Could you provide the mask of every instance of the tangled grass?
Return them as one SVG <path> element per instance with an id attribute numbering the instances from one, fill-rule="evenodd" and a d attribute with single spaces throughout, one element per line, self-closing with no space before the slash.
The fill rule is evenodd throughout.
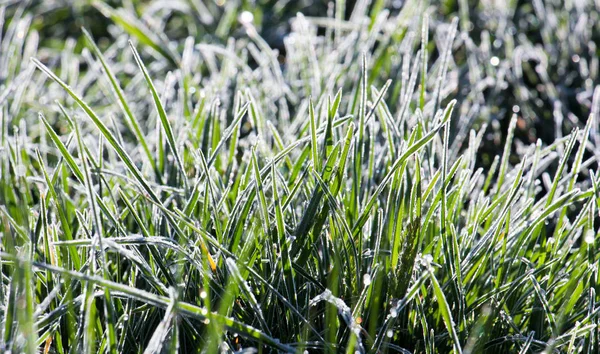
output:
<path id="1" fill-rule="evenodd" d="M 598 352 L 599 311 L 597 233 L 600 178 L 598 172 L 600 90 L 594 90 L 598 68 L 596 44 L 598 7 L 593 1 L 568 2 L 562 9 L 552 2 L 502 5 L 484 1 L 473 9 L 466 0 L 434 6 L 411 0 L 400 6 L 383 1 L 317 4 L 321 17 L 290 13 L 306 4 L 267 1 L 259 3 L 174 1 L 125 1 L 122 7 L 98 1 L 66 7 L 62 2 L 0 3 L 0 133 L 1 351 L 36 353 L 116 352 L 428 352 Z M 60 40 L 55 28 L 45 28 L 44 21 L 66 9 L 110 21 L 85 23 L 81 34 Z M 265 39 L 282 28 L 281 38 Z"/>

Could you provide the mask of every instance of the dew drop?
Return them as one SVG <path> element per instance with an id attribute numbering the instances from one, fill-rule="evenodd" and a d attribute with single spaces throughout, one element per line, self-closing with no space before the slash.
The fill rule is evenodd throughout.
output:
<path id="1" fill-rule="evenodd" d="M 370 285 L 371 283 L 371 276 L 367 273 L 363 275 L 363 283 L 365 287 Z"/>
<path id="2" fill-rule="evenodd" d="M 591 244 L 594 243 L 595 237 L 594 231 L 590 230 L 588 230 L 585 235 L 584 240 L 587 244 Z"/>
<path id="3" fill-rule="evenodd" d="M 239 21 L 243 24 L 249 24 L 253 22 L 254 17 L 252 13 L 248 11 L 243 11 L 240 15 L 239 17 Z"/>

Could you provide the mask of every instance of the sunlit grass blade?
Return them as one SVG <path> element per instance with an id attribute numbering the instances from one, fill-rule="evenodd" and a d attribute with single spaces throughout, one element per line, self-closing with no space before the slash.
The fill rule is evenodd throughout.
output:
<path id="1" fill-rule="evenodd" d="M 102 53 L 95 43 L 90 33 L 84 28 L 82 30 L 86 38 L 88 45 L 98 59 L 112 87 L 112 91 L 118 100 L 120 106 L 128 120 L 128 122 L 147 157 L 149 163 L 153 166 L 155 171 L 157 171 L 156 162 L 149 148 L 144 135 L 139 124 L 138 120 L 133 113 L 126 99 L 123 91 L 121 88 L 118 80 L 108 64 Z M 157 175 L 160 181 L 161 175 Z"/>
<path id="2" fill-rule="evenodd" d="M 177 54 L 172 52 L 164 41 L 158 38 L 155 33 L 151 30 L 139 20 L 129 13 L 124 9 L 120 9 L 116 10 L 105 3 L 100 1 L 94 0 L 93 5 L 107 17 L 112 20 L 130 34 L 136 37 L 139 41 L 148 46 L 160 54 L 170 62 L 174 66 L 178 66 L 180 59 Z"/>
<path id="3" fill-rule="evenodd" d="M 169 146 L 179 168 L 180 175 L 187 189 L 187 178 L 184 165 L 179 152 L 179 147 L 175 140 L 174 133 L 172 127 L 157 91 L 149 74 L 137 51 L 131 42 L 128 42 L 133 53 L 136 62 L 143 74 L 149 89 L 151 92 L 156 110 L 161 122 L 161 126 L 164 130 Z"/>

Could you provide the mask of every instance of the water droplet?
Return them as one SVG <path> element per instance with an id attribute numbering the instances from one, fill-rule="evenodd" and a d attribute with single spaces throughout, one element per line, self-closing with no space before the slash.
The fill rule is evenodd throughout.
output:
<path id="1" fill-rule="evenodd" d="M 239 19 L 239 21 L 244 25 L 252 23 L 252 22 L 254 18 L 252 13 L 248 11 L 244 11 L 240 14 Z"/>
<path id="2" fill-rule="evenodd" d="M 363 275 L 363 283 L 365 287 L 370 285 L 371 283 L 371 277 L 368 273 Z"/>
<path id="3" fill-rule="evenodd" d="M 595 239 L 595 235 L 594 231 L 590 230 L 588 230 L 585 235 L 584 240 L 587 244 L 593 244 Z"/>
<path id="4" fill-rule="evenodd" d="M 500 62 L 499 58 L 495 56 L 493 56 L 490 60 L 490 64 L 493 66 L 498 66 Z"/>
<path id="5" fill-rule="evenodd" d="M 514 105 L 512 108 L 513 112 L 515 113 L 519 113 L 520 111 L 520 107 L 518 105 Z"/>
<path id="6" fill-rule="evenodd" d="M 203 290 L 200 292 L 200 296 L 203 300 L 204 299 L 207 297 L 207 292 Z"/>
<path id="7" fill-rule="evenodd" d="M 388 330 L 386 333 L 386 334 L 388 338 L 392 338 L 393 334 L 393 331 L 392 330 Z"/>

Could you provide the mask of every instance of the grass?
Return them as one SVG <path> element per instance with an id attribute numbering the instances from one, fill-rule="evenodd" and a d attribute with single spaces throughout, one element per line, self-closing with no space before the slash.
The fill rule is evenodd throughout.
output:
<path id="1" fill-rule="evenodd" d="M 554 3 L 510 4 L 482 26 L 492 4 L 483 2 L 473 9 L 466 0 L 432 6 L 409 0 L 400 9 L 385 1 L 335 1 L 318 17 L 289 13 L 301 5 L 266 1 L 253 8 L 246 2 L 123 2 L 122 6 L 96 0 L 70 9 L 105 21 L 85 23 L 82 32 L 62 40 L 42 22 L 68 8 L 59 1 L 40 3 L 0 3 L 0 221 L 2 282 L 0 286 L 1 350 L 26 353 L 299 352 L 391 353 L 568 352 L 596 353 L 599 349 L 598 209 L 600 181 L 597 161 L 600 90 L 594 88 L 598 63 L 593 58 L 595 25 L 586 30 L 576 14 L 599 15 L 593 1 L 557 8 Z M 266 35 L 290 24 L 279 48 Z M 563 43 L 561 36 L 572 26 L 580 36 Z M 533 13 L 539 17 L 524 24 L 518 21 Z M 574 54 L 585 68 L 572 69 Z M 514 26 L 515 33 L 499 29 Z"/>

